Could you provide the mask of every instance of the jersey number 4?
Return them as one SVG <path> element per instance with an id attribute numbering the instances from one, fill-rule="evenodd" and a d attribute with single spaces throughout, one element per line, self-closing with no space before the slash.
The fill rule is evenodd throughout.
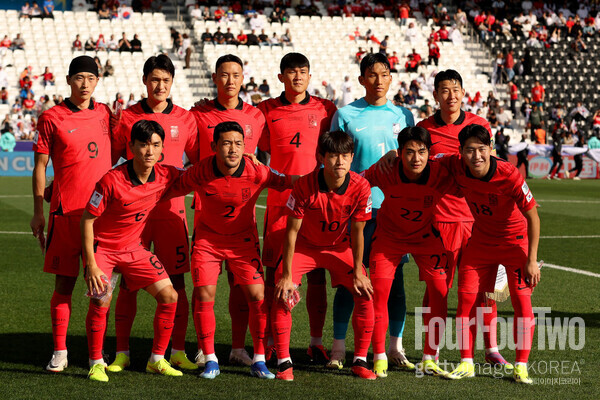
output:
<path id="1" fill-rule="evenodd" d="M 300 139 L 300 132 L 297 132 L 292 138 L 290 142 L 290 144 L 295 145 L 297 149 L 301 144 Z"/>

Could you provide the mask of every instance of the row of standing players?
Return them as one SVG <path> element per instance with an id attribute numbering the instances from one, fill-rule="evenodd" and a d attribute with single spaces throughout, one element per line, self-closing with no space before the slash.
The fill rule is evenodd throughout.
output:
<path id="1" fill-rule="evenodd" d="M 33 233 L 43 238 L 44 221 L 42 199 L 48 157 L 52 158 L 55 171 L 44 270 L 57 275 L 51 307 L 55 351 L 47 369 L 60 372 L 67 364 L 66 337 L 72 292 L 78 273 L 82 242 L 77 240 L 81 217 L 88 201 L 89 221 L 101 214 L 92 212 L 124 188 L 120 185 L 98 185 L 91 199 L 81 193 L 91 193 L 111 164 L 124 154 L 133 159 L 135 146 L 127 147 L 134 123 L 142 119 L 158 122 L 165 133 L 164 148 L 159 163 L 180 166 L 184 151 L 193 164 L 215 152 L 211 144 L 215 127 L 223 121 L 237 121 L 242 128 L 246 153 L 253 153 L 257 147 L 271 154 L 271 168 L 289 175 L 308 175 L 317 167 L 316 153 L 318 136 L 329 129 L 346 131 L 354 140 L 353 172 L 366 170 L 390 150 L 398 148 L 397 135 L 406 127 L 415 125 L 411 114 L 405 108 L 393 106 L 386 98 L 391 80 L 387 59 L 374 54 L 363 59 L 359 81 L 365 88 L 365 97 L 336 112 L 335 106 L 329 101 L 310 96 L 306 91 L 310 77 L 309 61 L 302 54 L 290 53 L 282 58 L 280 79 L 286 88 L 280 97 L 261 102 L 257 110 L 237 98 L 243 77 L 241 60 L 229 54 L 218 60 L 213 78 L 218 90 L 217 99 L 198 105 L 188 112 L 172 104 L 168 98 L 174 75 L 174 68 L 167 56 L 152 57 L 145 63 L 143 80 L 148 89 L 148 99 L 123 112 L 121 120 L 111 122 L 108 107 L 90 101 L 95 85 L 94 72 L 81 67 L 70 70 L 68 80 L 72 91 L 69 99 L 45 113 L 39 123 L 35 148 Z M 249 233 L 222 221 L 238 221 L 243 212 L 231 203 L 251 204 L 269 179 L 256 186 L 243 187 L 237 197 L 226 191 L 231 180 L 215 167 L 205 165 L 206 174 L 221 184 L 210 190 L 196 190 L 192 264 L 194 320 L 205 365 L 204 377 L 212 378 L 220 373 L 214 350 L 215 319 L 213 310 L 216 281 L 222 260 L 227 260 L 231 287 L 229 304 L 232 318 L 232 360 L 251 365 L 253 374 L 260 377 L 274 377 L 264 366 L 265 357 L 272 355 L 272 345 L 264 349 L 265 308 L 273 304 L 276 267 L 282 264 L 290 195 L 290 190 L 269 190 L 262 261 L 257 248 L 258 239 L 252 210 L 252 235 L 238 238 L 254 247 L 221 252 L 214 249 L 233 249 L 232 232 Z M 172 332 L 171 363 L 185 369 L 197 368 L 184 354 L 189 307 L 182 274 L 190 270 L 188 235 L 182 196 L 160 204 L 149 213 L 139 212 L 129 216 L 144 228 L 141 236 L 145 249 L 153 243 L 156 256 L 127 249 L 126 221 L 96 224 L 112 232 L 102 242 L 96 239 L 96 257 L 104 253 L 103 264 L 118 266 L 124 260 L 106 260 L 114 252 L 127 252 L 136 260 L 161 272 L 162 265 L 171 279 L 152 283 L 132 277 L 123 279 L 116 306 L 117 357 L 107 370 L 119 371 L 129 365 L 129 335 L 135 314 L 137 290 L 145 287 L 157 300 L 154 343 L 147 371 L 178 374 L 163 358 Z M 345 352 L 344 340 L 353 305 L 353 287 L 338 289 L 334 303 L 334 342 L 330 359 L 321 342 L 326 306 L 325 270 L 316 269 L 308 274 L 307 307 L 309 311 L 311 342 L 308 351 L 312 359 L 326 361 L 329 368 L 342 368 Z M 441 110 L 419 125 L 428 129 L 434 140 L 430 154 L 458 152 L 458 131 L 474 122 L 490 128 L 485 120 L 460 110 L 463 80 L 456 71 L 448 70 L 437 75 L 434 94 Z M 445 245 L 449 273 L 453 271 L 470 234 L 473 216 L 464 201 L 446 195 L 438 205 L 435 223 Z M 389 280 L 390 360 L 399 367 L 414 368 L 405 356 L 401 340 L 406 311 L 401 263 L 398 258 Z M 107 380 L 102 359 L 102 344 L 109 304 L 92 301 L 86 320 L 92 379 Z M 500 355 L 495 344 L 495 305 L 485 302 L 493 311 L 483 315 L 487 325 L 486 360 L 511 367 Z M 383 193 L 374 187 L 371 216 L 364 227 L 364 265 L 369 265 L 370 240 L 375 231 L 377 210 L 382 206 Z M 244 258 L 259 272 L 266 265 L 265 300 L 241 278 Z M 382 341 L 374 341 L 375 371 L 379 377 L 388 374 L 385 347 L 385 327 Z M 278 378 L 293 379 L 291 362 L 281 343 L 277 348 Z M 355 355 L 352 371 L 361 377 L 374 378 L 366 363 L 365 341 Z M 134 193 L 145 190 L 130 162 L 119 170 Z M 423 302 L 436 310 L 444 291 L 428 287 Z M 252 360 L 243 349 L 248 322 L 256 350 Z M 435 373 L 436 345 L 419 365 Z M 272 315 L 281 314 L 277 321 L 287 321 L 286 311 L 277 306 Z M 376 321 L 382 322 L 381 313 L 388 304 L 379 304 L 375 311 Z M 486 301 L 478 289 L 471 303 L 481 304 Z M 289 331 L 291 319 L 273 330 Z M 223 217 L 218 228 L 210 218 L 216 215 Z M 225 212 L 206 206 L 216 201 Z M 322 231 L 340 227 L 327 225 L 340 220 L 327 222 Z M 365 310 L 363 296 L 354 296 Z M 266 173 L 271 182 L 285 183 Z M 242 170 L 257 170 L 246 162 Z M 88 285 L 96 284 L 88 275 Z M 381 323 L 374 329 L 381 334 Z"/>

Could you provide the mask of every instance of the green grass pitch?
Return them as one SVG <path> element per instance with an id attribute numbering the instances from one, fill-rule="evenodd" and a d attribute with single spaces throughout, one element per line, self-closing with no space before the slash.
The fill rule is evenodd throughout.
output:
<path id="1" fill-rule="evenodd" d="M 516 385 L 506 376 L 495 377 L 481 365 L 477 378 L 454 382 L 429 377 L 417 378 L 413 373 L 391 370 L 388 378 L 367 382 L 352 378 L 348 368 L 338 372 L 331 372 L 309 365 L 305 351 L 309 339 L 308 322 L 304 301 L 295 309 L 291 348 L 295 366 L 295 382 L 263 381 L 250 377 L 248 369 L 227 366 L 230 340 L 230 323 L 227 308 L 227 283 L 221 279 L 215 308 L 217 320 L 216 349 L 222 365 L 222 374 L 212 382 L 198 378 L 197 373 L 186 373 L 183 378 L 170 378 L 145 374 L 144 368 L 151 347 L 154 300 L 144 292 L 139 296 L 138 311 L 131 339 L 132 369 L 119 374 L 111 374 L 109 384 L 92 383 L 85 378 L 88 370 L 85 330 L 87 303 L 83 281 L 79 280 L 73 296 L 73 308 L 68 339 L 70 365 L 63 374 L 51 374 L 44 370 L 52 351 L 49 301 L 53 286 L 53 277 L 42 272 L 42 255 L 34 238 L 28 233 L 32 211 L 31 182 L 29 178 L 0 177 L 0 390 L 7 399 L 42 398 L 54 399 L 189 398 L 266 398 L 281 399 L 346 398 L 369 399 L 410 398 L 600 398 L 598 379 L 600 352 L 600 306 L 597 300 L 600 289 L 600 278 L 551 268 L 542 269 L 542 282 L 533 295 L 533 307 L 551 307 L 551 313 L 545 317 L 561 319 L 579 317 L 585 322 L 585 345 L 579 350 L 570 349 L 568 340 L 565 348 L 548 349 L 548 339 L 543 350 L 538 348 L 538 334 L 543 327 L 537 326 L 530 360 L 532 377 L 541 379 L 535 386 Z M 538 255 L 548 263 L 600 274 L 600 181 L 536 181 L 529 182 L 536 199 L 541 203 L 542 236 Z M 415 308 L 420 306 L 425 284 L 418 281 L 416 265 L 411 263 L 404 267 L 408 312 L 404 340 L 409 358 L 416 362 L 421 354 L 415 347 Z M 325 346 L 330 348 L 332 337 L 331 305 L 334 291 L 329 290 L 329 309 L 324 335 Z M 114 320 L 111 316 L 105 348 L 114 357 Z M 191 318 L 187 338 L 188 355 L 195 354 L 196 340 Z M 459 362 L 459 351 L 442 349 L 441 358 L 453 363 Z M 449 297 L 449 316 L 454 317 L 458 297 L 454 288 Z M 512 317 L 510 302 L 499 303 L 499 317 Z M 578 329 L 569 338 L 577 346 L 582 338 Z M 501 352 L 509 360 L 514 360 L 514 350 L 505 349 Z M 477 351 L 475 362 L 483 362 L 483 351 Z M 257 210 L 260 231 L 264 208 Z M 347 348 L 353 348 L 351 328 Z M 251 351 L 250 335 L 247 335 L 247 349 Z M 188 278 L 188 293 L 191 294 L 191 282 Z M 265 205 L 264 194 L 259 204 Z"/>

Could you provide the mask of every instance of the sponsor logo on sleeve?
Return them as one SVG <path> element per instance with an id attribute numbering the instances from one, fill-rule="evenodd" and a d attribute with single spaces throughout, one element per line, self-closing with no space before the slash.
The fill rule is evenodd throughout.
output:
<path id="1" fill-rule="evenodd" d="M 39 131 L 36 130 L 33 140 L 34 144 L 38 144 L 39 135 Z"/>
<path id="2" fill-rule="evenodd" d="M 98 208 L 104 196 L 96 191 L 95 190 L 91 197 L 89 203 L 96 208 Z"/>
<path id="3" fill-rule="evenodd" d="M 368 199 L 366 208 L 365 209 L 365 213 L 371 213 L 372 211 L 372 206 L 373 202 L 372 200 L 372 196 L 370 195 Z"/>
<path id="4" fill-rule="evenodd" d="M 521 188 L 524 194 L 527 195 L 529 191 L 529 188 L 526 182 L 523 182 L 523 184 Z"/>
<path id="5" fill-rule="evenodd" d="M 529 192 L 526 196 L 526 201 L 529 202 L 532 200 L 533 196 L 531 192 Z"/>
<path id="6" fill-rule="evenodd" d="M 286 204 L 286 205 L 289 209 L 293 211 L 294 210 L 296 201 L 294 197 L 290 193 L 290 195 Z"/>

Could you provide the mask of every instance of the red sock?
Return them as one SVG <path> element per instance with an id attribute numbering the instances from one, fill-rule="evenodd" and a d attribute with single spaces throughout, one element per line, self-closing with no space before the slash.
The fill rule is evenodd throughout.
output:
<path id="1" fill-rule="evenodd" d="M 272 304 L 271 315 L 273 337 L 278 359 L 282 359 L 290 357 L 289 347 L 291 334 L 292 320 L 291 312 L 286 309 L 281 301 L 277 301 Z"/>
<path id="2" fill-rule="evenodd" d="M 458 345 L 461 354 L 461 358 L 473 358 L 474 352 L 474 340 L 477 331 L 476 312 L 475 306 L 477 297 L 477 293 L 470 293 L 458 292 L 458 303 L 456 320 L 457 325 L 456 328 Z"/>
<path id="3" fill-rule="evenodd" d="M 271 310 L 273 306 L 274 292 L 275 286 L 274 277 L 276 269 L 274 268 L 266 267 L 265 270 L 265 301 L 267 309 L 267 321 L 265 333 L 265 337 L 268 338 L 272 336 L 271 328 L 272 326 L 272 315 Z"/>
<path id="4" fill-rule="evenodd" d="M 267 313 L 266 304 L 264 300 L 254 301 L 247 303 L 249 307 L 250 325 L 250 330 L 253 341 L 254 350 L 254 354 L 265 354 L 265 333 L 267 318 Z"/>
<path id="5" fill-rule="evenodd" d="M 216 322 L 214 312 L 214 302 L 202 302 L 198 299 L 194 297 L 194 322 L 197 334 L 197 338 L 199 347 L 203 352 L 205 354 L 211 354 L 215 353 L 214 346 L 214 336 L 216 328 Z"/>
<path id="6" fill-rule="evenodd" d="M 177 303 L 157 303 L 155 315 L 153 324 L 154 328 L 154 336 L 152 349 L 152 353 L 158 355 L 164 355 L 168 346 L 172 334 L 175 316 L 177 307 Z"/>
<path id="7" fill-rule="evenodd" d="M 120 352 L 129 351 L 129 340 L 133 323 L 137 310 L 137 295 L 138 291 L 131 291 L 121 285 L 118 295 L 115 308 L 115 320 L 116 342 L 116 351 Z"/>
<path id="8" fill-rule="evenodd" d="M 52 330 L 54 346 L 54 351 L 67 350 L 66 342 L 66 338 L 71 311 L 71 295 L 63 295 L 54 291 L 51 300 L 51 312 Z"/>
<path id="9" fill-rule="evenodd" d="M 245 341 L 249 318 L 249 307 L 245 296 L 239 285 L 234 285 L 232 281 L 230 284 L 229 305 L 229 311 L 231 319 L 232 343 L 232 348 L 245 348 Z"/>
<path id="10" fill-rule="evenodd" d="M 102 359 L 103 340 L 106 328 L 106 315 L 108 312 L 109 308 L 96 305 L 90 302 L 86 319 L 86 329 L 88 344 L 89 359 L 96 360 Z"/>
<path id="11" fill-rule="evenodd" d="M 178 298 L 172 336 L 172 348 L 179 350 L 185 350 L 185 342 L 188 324 L 189 314 L 189 304 L 185 288 L 177 290 Z"/>
<path id="12" fill-rule="evenodd" d="M 373 301 L 364 296 L 354 296 L 355 307 L 353 313 L 352 322 L 354 333 L 354 357 L 367 357 L 367 355 L 371 341 L 374 328 L 374 316 Z M 387 316 L 383 319 L 387 320 Z M 392 280 L 389 280 L 391 285 Z"/>
<path id="13" fill-rule="evenodd" d="M 432 308 L 424 319 L 428 328 L 425 337 L 424 354 L 428 355 L 435 356 L 439 345 L 441 336 L 445 330 L 445 322 L 447 314 L 447 299 L 448 287 L 445 279 L 435 279 L 427 281 L 428 305 Z M 441 319 L 441 324 L 436 320 L 434 324 L 430 324 L 433 318 L 437 318 Z"/>
<path id="14" fill-rule="evenodd" d="M 481 293 L 477 302 L 479 307 L 491 308 L 491 312 L 487 313 L 483 313 L 483 336 L 486 350 L 497 346 L 497 308 L 496 303 L 493 299 L 488 299 L 485 293 Z"/>
<path id="15" fill-rule="evenodd" d="M 515 321 L 513 325 L 513 336 L 516 347 L 516 362 L 520 362 L 527 363 L 531 349 L 533 337 L 535 329 L 535 319 L 533 314 L 530 295 L 511 295 L 511 300 L 515 313 Z"/>
<path id="16" fill-rule="evenodd" d="M 372 279 L 372 283 L 374 291 L 373 297 L 374 319 L 374 325 L 372 337 L 373 345 L 373 353 L 378 354 L 385 353 L 386 336 L 388 328 L 388 301 L 393 279 Z M 356 339 L 356 332 L 355 334 L 355 341 Z"/>
<path id="17" fill-rule="evenodd" d="M 310 333 L 311 337 L 322 337 L 326 317 L 327 307 L 327 293 L 325 273 L 325 269 L 320 268 L 312 271 L 307 274 L 307 286 L 306 303 L 309 319 Z"/>

